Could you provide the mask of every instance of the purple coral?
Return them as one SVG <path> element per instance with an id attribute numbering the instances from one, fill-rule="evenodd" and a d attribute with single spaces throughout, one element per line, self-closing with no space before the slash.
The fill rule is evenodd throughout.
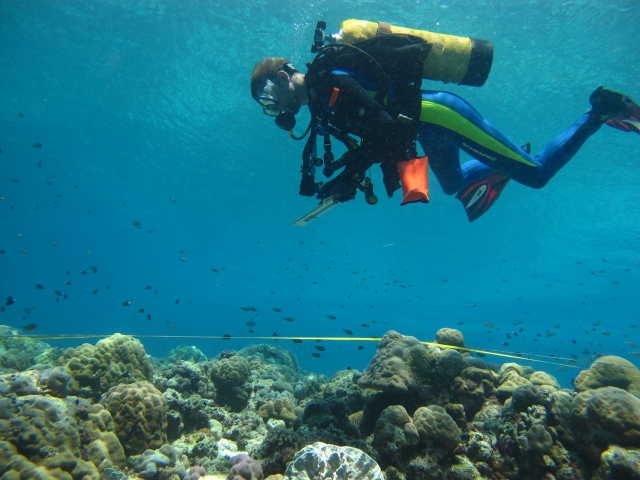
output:
<path id="1" fill-rule="evenodd" d="M 263 480 L 262 465 L 247 454 L 239 454 L 229 459 L 229 463 L 230 471 L 227 477 L 227 480 Z"/>

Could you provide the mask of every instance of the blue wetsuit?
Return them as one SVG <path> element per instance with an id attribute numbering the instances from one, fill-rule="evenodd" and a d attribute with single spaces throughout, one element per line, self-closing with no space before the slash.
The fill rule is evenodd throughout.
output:
<path id="1" fill-rule="evenodd" d="M 590 114 L 585 114 L 566 130 L 548 143 L 538 155 L 532 156 L 479 114 L 470 104 L 460 97 L 451 93 L 439 91 L 422 91 L 422 108 L 417 138 L 429 159 L 429 163 L 446 194 L 454 194 L 466 186 L 488 175 L 493 171 L 497 171 L 524 185 L 534 188 L 542 188 L 575 154 L 589 137 L 599 129 L 600 123 L 593 122 L 585 126 Z M 472 160 L 460 165 L 459 150 L 463 150 L 477 160 Z M 568 142 L 572 139 L 569 148 L 564 149 Z M 572 138 L 580 130 L 579 138 Z"/>

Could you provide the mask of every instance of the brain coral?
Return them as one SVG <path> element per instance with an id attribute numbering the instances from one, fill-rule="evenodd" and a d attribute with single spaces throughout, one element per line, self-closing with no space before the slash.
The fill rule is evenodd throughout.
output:
<path id="1" fill-rule="evenodd" d="M 422 441 L 432 443 L 436 446 L 445 450 L 453 451 L 460 442 L 460 431 L 453 419 L 446 412 L 444 408 L 435 405 L 427 407 L 421 407 L 414 412 L 413 422 L 419 434 Z"/>
<path id="2" fill-rule="evenodd" d="M 615 356 L 604 356 L 597 359 L 588 370 L 584 370 L 578 374 L 574 382 L 574 387 L 576 391 L 582 392 L 588 390 L 609 386 L 623 389 L 640 398 L 640 370 L 630 362 L 622 358 Z"/>
<path id="3" fill-rule="evenodd" d="M 380 468 L 375 461 L 359 449 L 325 444 L 321 442 L 317 442 L 297 452 L 292 462 L 288 465 L 284 475 L 285 479 L 290 480 L 314 479 L 318 478 L 327 479 L 373 480 L 384 480 L 384 476 Z"/>
<path id="4" fill-rule="evenodd" d="M 152 366 L 140 341 L 132 337 L 116 333 L 110 337 L 98 341 L 95 347 L 85 344 L 77 348 L 68 348 L 59 362 L 65 364 L 77 384 L 71 394 L 86 396 L 91 396 L 97 393 L 104 393 L 110 388 L 121 383 L 129 383 L 133 381 L 152 381 Z"/>
<path id="5" fill-rule="evenodd" d="M 358 381 L 358 385 L 363 388 L 369 388 L 392 392 L 403 393 L 408 392 L 410 388 L 415 388 L 415 384 L 404 362 L 406 349 L 421 344 L 415 337 L 401 335 L 395 331 L 391 330 L 383 336 L 378 346 L 378 350 Z"/>
<path id="6" fill-rule="evenodd" d="M 124 447 L 127 455 L 139 454 L 148 449 L 157 449 L 167 442 L 167 413 L 166 400 L 158 390 L 150 384 L 145 382 L 137 382 L 129 385 L 121 384 L 110 389 L 101 399 L 101 403 L 113 418 L 116 435 Z"/>
<path id="7" fill-rule="evenodd" d="M 577 395 L 573 400 L 571 411 L 572 420 L 577 424 L 587 427 L 590 431 L 594 431 L 594 427 L 598 427 L 605 432 L 610 442 L 625 446 L 640 447 L 640 400 L 626 391 L 615 387 L 605 387 L 594 390 L 588 390 Z"/>

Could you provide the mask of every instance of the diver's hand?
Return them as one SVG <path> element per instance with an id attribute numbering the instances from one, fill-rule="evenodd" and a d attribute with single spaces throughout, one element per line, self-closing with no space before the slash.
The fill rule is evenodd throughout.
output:
<path id="1" fill-rule="evenodd" d="M 336 200 L 341 203 L 354 199 L 357 191 L 356 182 L 346 177 L 341 174 L 334 179 L 326 183 L 321 187 L 317 197 L 319 200 L 323 200 L 331 196 Z"/>

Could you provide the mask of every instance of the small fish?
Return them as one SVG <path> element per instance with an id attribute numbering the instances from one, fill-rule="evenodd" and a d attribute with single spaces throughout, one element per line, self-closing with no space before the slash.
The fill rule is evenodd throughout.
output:
<path id="1" fill-rule="evenodd" d="M 23 251 L 20 251 L 20 253 L 25 254 L 29 254 L 29 251 L 25 250 L 21 250 Z"/>
<path id="2" fill-rule="evenodd" d="M 566 369 L 566 367 L 562 366 L 561 366 L 556 370 L 560 372 L 567 370 Z"/>
<path id="3" fill-rule="evenodd" d="M 304 342 L 300 339 L 293 339 L 293 343 L 296 343 L 299 344 Z"/>
<path id="4" fill-rule="evenodd" d="M 179 253 L 186 253 L 186 251 L 184 250 L 179 250 Z"/>
<path id="5" fill-rule="evenodd" d="M 18 117 L 23 118 L 24 118 L 24 114 L 21 112 L 20 111 L 17 115 Z"/>
<path id="6" fill-rule="evenodd" d="M 353 332 L 349 330 L 345 329 L 342 330 L 348 335 L 353 335 Z"/>
<path id="7" fill-rule="evenodd" d="M 473 303 L 475 304 L 471 304 L 470 307 L 477 307 L 477 304 Z"/>
<path id="8" fill-rule="evenodd" d="M 64 294 L 63 297 L 63 299 L 66 299 L 67 298 L 67 294 Z"/>
<path id="9" fill-rule="evenodd" d="M 147 316 L 147 320 L 150 321 L 151 320 L 151 316 L 149 313 Z"/>
<path id="10" fill-rule="evenodd" d="M 86 271 L 82 270 L 81 269 L 80 274 L 86 275 L 88 273 Z"/>
<path id="11" fill-rule="evenodd" d="M 37 168 L 40 168 L 42 165 L 42 161 L 39 161 L 37 165 Z"/>
<path id="12" fill-rule="evenodd" d="M 290 317 L 282 317 L 283 319 L 284 320 L 288 322 L 293 322 L 296 320 Z"/>
<path id="13" fill-rule="evenodd" d="M 311 353 L 311 357 L 312 356 L 316 358 L 320 358 L 322 356 L 318 353 L 316 352 L 312 352 L 314 353 Z"/>
<path id="14" fill-rule="evenodd" d="M 634 356 L 640 357 L 640 352 L 636 351 L 630 352 L 630 354 Z"/>
<path id="15" fill-rule="evenodd" d="M 175 302 L 175 304 L 178 304 L 179 303 L 179 299 L 176 299 Z"/>
<path id="16" fill-rule="evenodd" d="M 42 144 L 40 142 L 36 142 L 31 145 L 35 148 L 41 148 L 42 146 Z"/>
<path id="17" fill-rule="evenodd" d="M 509 343 L 507 342 L 503 342 L 503 345 L 508 346 L 509 346 Z"/>
<path id="18" fill-rule="evenodd" d="M 613 284 L 619 285 L 621 283 L 618 281 L 612 281 Z"/>
<path id="19" fill-rule="evenodd" d="M 281 311 L 281 309 L 277 308 L 272 308 L 273 311 L 277 313 L 280 313 Z"/>
<path id="20" fill-rule="evenodd" d="M 359 325 L 360 327 L 367 328 L 369 327 L 369 324 L 364 323 L 364 324 Z"/>
<path id="21" fill-rule="evenodd" d="M 557 334 L 550 332 L 546 332 L 548 333 L 544 336 L 548 337 L 552 337 L 556 335 Z"/>
<path id="22" fill-rule="evenodd" d="M 271 335 L 275 337 L 278 337 L 279 335 L 278 333 L 274 332 L 272 332 Z"/>
<path id="23" fill-rule="evenodd" d="M 611 334 L 610 332 L 606 331 L 600 331 L 601 334 L 606 336 L 610 336 Z"/>
<path id="24" fill-rule="evenodd" d="M 78 188 L 80 187 L 77 185 L 72 185 L 72 187 L 77 189 Z"/>
<path id="25" fill-rule="evenodd" d="M 231 335 L 229 334 L 224 334 L 222 337 L 223 340 L 229 340 L 231 339 Z"/>
<path id="26" fill-rule="evenodd" d="M 97 273 L 97 267 L 94 266 L 90 266 L 90 268 L 94 274 Z"/>
<path id="27" fill-rule="evenodd" d="M 24 327 L 21 329 L 26 332 L 30 332 L 36 330 L 38 326 L 38 325 L 34 323 L 29 323 L 31 324 L 28 324 Z"/>
<path id="28" fill-rule="evenodd" d="M 636 344 L 633 344 L 635 343 L 628 341 L 623 342 L 633 348 L 637 348 Z"/>
<path id="29" fill-rule="evenodd" d="M 108 290 L 110 288 L 109 285 L 106 285 L 105 288 L 106 289 Z"/>
<path id="30" fill-rule="evenodd" d="M 214 273 L 218 273 L 220 272 L 216 269 L 215 268 L 211 268 L 211 269 Z"/>
<path id="31" fill-rule="evenodd" d="M 137 228 L 141 228 L 142 223 L 139 221 L 134 221 L 132 224 L 133 226 Z"/>
<path id="32" fill-rule="evenodd" d="M 148 285 L 144 287 L 146 288 L 144 289 L 151 290 L 152 288 L 152 287 Z"/>
<path id="33" fill-rule="evenodd" d="M 11 181 L 15 183 L 19 183 L 19 180 L 17 179 L 11 179 Z"/>
<path id="34" fill-rule="evenodd" d="M 138 310 L 138 313 L 145 313 L 145 309 L 143 308 L 142 308 Z"/>
<path id="35" fill-rule="evenodd" d="M 56 247 L 59 245 L 56 243 L 51 243 L 52 246 Z"/>
<path id="36" fill-rule="evenodd" d="M 492 324 L 488 322 L 483 322 L 483 325 L 489 328 L 494 328 L 496 327 Z"/>
<path id="37" fill-rule="evenodd" d="M 44 286 L 40 284 L 37 284 L 35 285 L 37 289 L 43 290 L 45 288 Z"/>
<path id="38" fill-rule="evenodd" d="M 179 260 L 182 262 L 186 262 L 188 260 L 185 258 L 180 258 Z"/>
<path id="39" fill-rule="evenodd" d="M 338 318 L 335 316 L 331 315 L 327 315 L 325 316 L 331 320 L 335 320 Z"/>
<path id="40" fill-rule="evenodd" d="M 460 322 L 458 322 L 457 325 L 462 325 L 465 323 L 462 321 Z"/>
<path id="41" fill-rule="evenodd" d="M 94 295 L 96 295 L 98 293 L 99 289 L 95 289 L 92 293 Z"/>
<path id="42" fill-rule="evenodd" d="M 133 302 L 131 301 L 125 301 L 121 304 L 124 306 L 128 306 Z"/>
<path id="43" fill-rule="evenodd" d="M 325 351 L 325 347 L 317 345 L 314 347 L 319 351 Z"/>
<path id="44" fill-rule="evenodd" d="M 7 252 L 3 249 L 0 249 L 0 254 L 4 254 Z"/>
<path id="45" fill-rule="evenodd" d="M 252 327 L 256 325 L 256 322 L 250 321 L 245 323 L 247 324 L 246 325 L 250 327 Z"/>
<path id="46" fill-rule="evenodd" d="M 62 294 L 62 292 L 58 290 L 53 291 L 59 296 L 63 295 Z"/>
<path id="47" fill-rule="evenodd" d="M 175 203 L 175 198 L 169 197 L 169 199 L 171 203 Z"/>
<path id="48" fill-rule="evenodd" d="M 477 353 L 475 354 L 479 357 L 486 357 L 486 355 L 482 353 Z"/>

